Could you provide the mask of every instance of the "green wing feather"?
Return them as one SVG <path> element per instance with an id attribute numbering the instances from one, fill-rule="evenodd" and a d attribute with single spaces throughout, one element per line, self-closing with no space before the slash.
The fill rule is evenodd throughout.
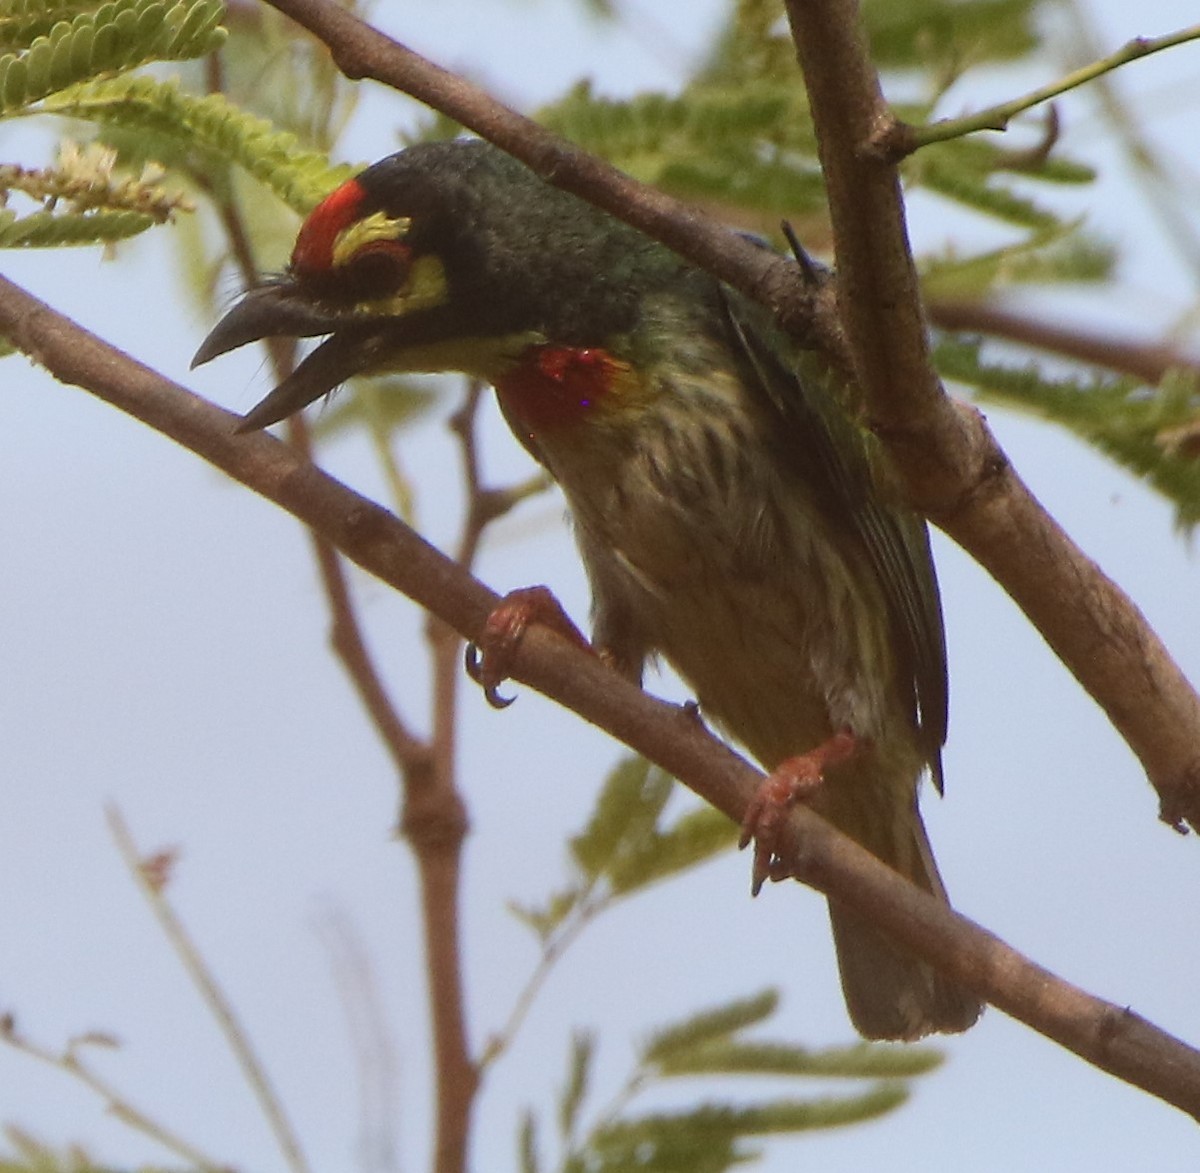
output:
<path id="1" fill-rule="evenodd" d="M 801 374 L 784 359 L 789 347 L 761 310 L 730 291 L 724 291 L 726 313 L 733 340 L 753 376 L 751 384 L 786 450 L 795 450 L 794 468 L 837 522 L 857 535 L 887 602 L 895 643 L 911 684 L 913 716 L 936 787 L 944 789 L 940 751 L 946 737 L 948 718 L 948 684 L 944 630 L 939 591 L 925 522 L 915 512 L 885 501 L 879 493 L 870 450 L 873 438 L 849 418 L 829 385 L 832 377 L 815 369 Z"/>

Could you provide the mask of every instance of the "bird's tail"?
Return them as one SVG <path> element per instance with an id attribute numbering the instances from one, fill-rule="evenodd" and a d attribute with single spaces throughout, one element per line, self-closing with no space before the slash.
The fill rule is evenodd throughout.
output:
<path id="1" fill-rule="evenodd" d="M 851 909 L 831 899 L 829 910 L 843 990 L 851 1020 L 866 1039 L 912 1040 L 931 1033 L 958 1033 L 970 1027 L 982 1012 L 982 1003 L 969 991 L 939 973 L 933 966 L 904 950 L 879 929 Z M 900 809 L 894 801 L 887 820 L 840 819 L 832 810 L 829 817 L 875 855 L 924 890 L 948 902 L 915 800 Z"/>

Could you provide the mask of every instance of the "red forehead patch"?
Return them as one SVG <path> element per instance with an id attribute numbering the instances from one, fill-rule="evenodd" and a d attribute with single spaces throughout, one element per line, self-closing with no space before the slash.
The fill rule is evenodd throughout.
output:
<path id="1" fill-rule="evenodd" d="M 291 257 L 292 268 L 302 273 L 326 273 L 331 269 L 333 246 L 339 234 L 354 220 L 366 193 L 357 180 L 351 179 L 337 188 L 315 208 L 301 226 Z"/>

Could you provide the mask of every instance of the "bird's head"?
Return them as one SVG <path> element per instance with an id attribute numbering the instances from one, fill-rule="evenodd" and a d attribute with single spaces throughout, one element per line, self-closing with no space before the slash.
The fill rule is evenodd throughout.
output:
<path id="1" fill-rule="evenodd" d="M 244 296 L 210 332 L 193 360 L 193 367 L 252 341 L 268 337 L 326 337 L 275 390 L 244 418 L 242 431 L 264 427 L 293 413 L 355 375 L 393 371 L 461 371 L 495 383 L 530 349 L 550 345 L 578 350 L 602 346 L 633 327 L 643 292 L 678 272 L 681 263 L 644 237 L 571 196 L 543 184 L 531 171 L 487 143 L 458 141 L 415 146 L 379 162 L 337 188 L 314 209 L 300 229 L 287 271 Z"/>

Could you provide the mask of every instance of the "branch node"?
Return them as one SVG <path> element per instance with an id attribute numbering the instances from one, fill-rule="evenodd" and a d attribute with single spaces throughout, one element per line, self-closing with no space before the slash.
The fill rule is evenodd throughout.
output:
<path id="1" fill-rule="evenodd" d="M 912 125 L 898 118 L 888 110 L 877 119 L 877 125 L 863 144 L 859 153 L 864 160 L 890 166 L 895 165 L 918 149 L 922 144 L 917 131 Z"/>

